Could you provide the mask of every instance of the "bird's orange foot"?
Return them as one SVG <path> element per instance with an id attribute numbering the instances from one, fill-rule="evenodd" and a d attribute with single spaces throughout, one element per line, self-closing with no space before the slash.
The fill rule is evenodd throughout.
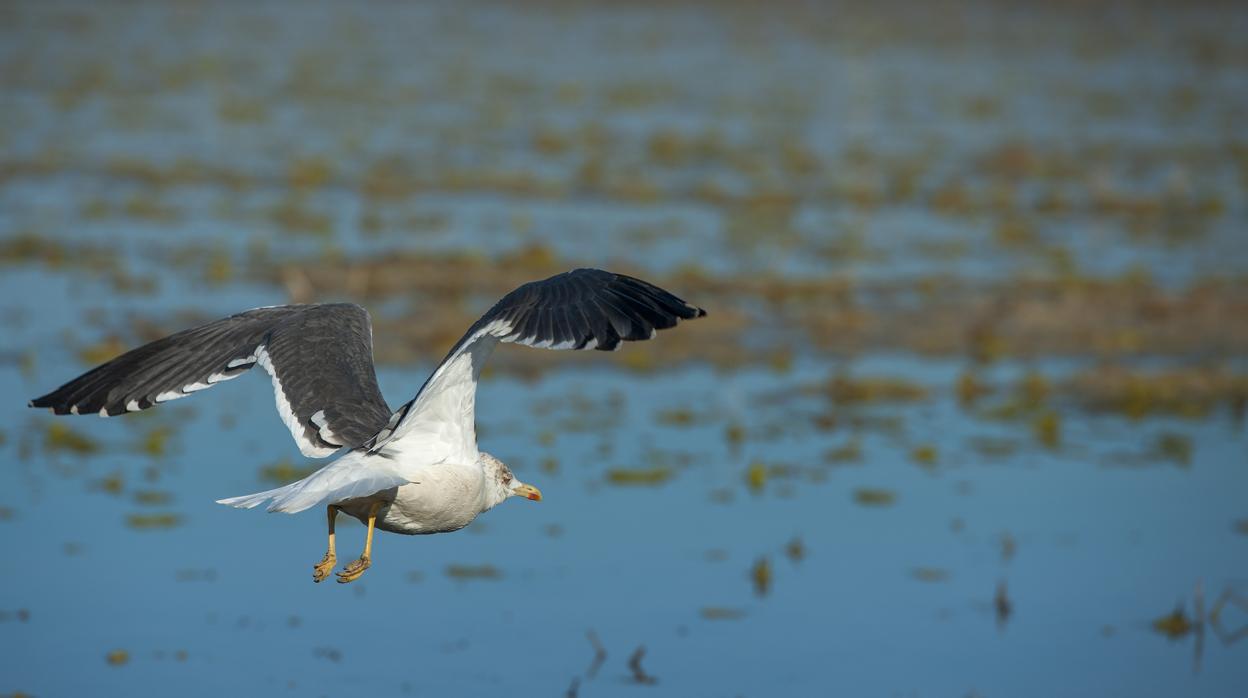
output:
<path id="1" fill-rule="evenodd" d="M 313 581 L 317 583 L 323 581 L 328 577 L 336 563 L 336 555 L 331 552 L 327 552 L 323 559 L 319 563 L 314 566 Z"/>
<path id="2" fill-rule="evenodd" d="M 339 583 L 348 583 L 357 579 L 371 566 L 371 559 L 367 556 L 363 556 L 344 567 L 343 570 L 337 573 Z"/>

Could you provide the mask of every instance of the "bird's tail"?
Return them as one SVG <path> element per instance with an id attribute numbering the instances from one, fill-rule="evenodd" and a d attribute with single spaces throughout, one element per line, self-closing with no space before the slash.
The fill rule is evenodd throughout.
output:
<path id="1" fill-rule="evenodd" d="M 217 503 L 239 508 L 249 509 L 254 508 L 272 499 L 278 498 L 287 489 L 293 485 L 288 485 L 284 487 L 246 495 L 217 500 Z"/>
<path id="2" fill-rule="evenodd" d="M 237 508 L 251 509 L 269 501 L 268 512 L 296 513 L 319 505 L 332 504 L 352 499 L 364 497 L 411 482 L 408 478 L 400 474 L 386 458 L 368 455 L 359 451 L 350 451 L 342 457 L 302 479 L 279 488 L 241 496 L 222 499 L 216 502 Z"/>

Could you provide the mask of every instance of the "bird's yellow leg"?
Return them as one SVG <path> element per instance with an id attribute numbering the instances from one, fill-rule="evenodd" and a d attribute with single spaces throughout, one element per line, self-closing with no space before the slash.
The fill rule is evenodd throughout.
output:
<path id="1" fill-rule="evenodd" d="M 337 573 L 339 583 L 347 583 L 353 581 L 363 574 L 363 572 L 371 566 L 371 548 L 377 513 L 381 505 L 379 502 L 374 502 L 370 507 L 368 521 L 368 527 L 365 547 L 361 557 L 349 564 L 341 571 Z"/>
<path id="2" fill-rule="evenodd" d="M 338 512 L 338 508 L 332 504 L 327 507 L 328 531 L 328 548 L 326 553 L 322 560 L 314 566 L 313 581 L 318 583 L 326 579 L 336 563 L 335 540 L 335 522 Z"/>

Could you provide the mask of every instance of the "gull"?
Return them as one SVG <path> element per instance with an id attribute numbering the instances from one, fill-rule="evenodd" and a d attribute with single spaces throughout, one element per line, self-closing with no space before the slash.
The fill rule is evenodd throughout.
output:
<path id="1" fill-rule="evenodd" d="M 374 371 L 370 317 L 363 307 L 345 303 L 272 306 L 250 310 L 174 334 L 126 352 L 29 403 L 31 407 L 49 408 L 56 414 L 96 414 L 107 417 L 136 412 L 204 390 L 259 366 L 271 377 L 278 412 L 305 457 L 340 456 L 303 479 L 275 489 L 217 501 L 222 504 L 249 509 L 267 503 L 269 512 L 294 513 L 325 505 L 328 519 L 328 551 L 314 567 L 313 581 L 326 580 L 336 565 L 335 519 L 342 512 L 368 525 L 363 554 L 337 573 L 339 583 L 353 582 L 370 567 L 374 529 L 409 535 L 453 532 L 512 496 L 541 501 L 540 489 L 520 481 L 502 461 L 478 448 L 475 427 L 475 393 L 483 365 L 498 344 L 509 343 L 554 350 L 617 350 L 622 342 L 652 339 L 658 331 L 707 313 L 666 291 L 640 279 L 596 269 L 578 269 L 524 284 L 506 295 L 468 329 L 412 398 L 393 413 L 381 395 Z"/>

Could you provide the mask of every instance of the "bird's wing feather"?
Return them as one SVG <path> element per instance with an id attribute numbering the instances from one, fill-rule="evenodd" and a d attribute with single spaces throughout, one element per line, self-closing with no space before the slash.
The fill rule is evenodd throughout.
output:
<path id="1" fill-rule="evenodd" d="M 675 326 L 679 320 L 704 316 L 705 312 L 664 290 L 636 278 L 595 269 L 580 269 L 523 285 L 508 294 L 480 318 L 455 345 L 413 399 L 394 412 L 387 423 L 365 447 L 374 453 L 402 439 L 404 450 L 419 448 L 425 461 L 475 462 L 477 454 L 475 431 L 475 389 L 483 364 L 500 341 L 538 348 L 617 350 L 621 342 L 651 339 L 658 330 Z"/>
<path id="2" fill-rule="evenodd" d="M 276 306 L 251 310 L 165 337 L 132 350 L 76 378 L 52 392 L 31 401 L 30 406 L 51 408 L 56 414 L 96 414 L 105 417 L 138 411 L 203 390 L 235 377 L 258 364 L 271 376 L 278 410 L 304 456 L 325 457 L 344 447 L 358 447 L 385 426 L 391 411 L 378 389 L 372 359 L 371 323 L 365 309 L 349 304 Z"/>

